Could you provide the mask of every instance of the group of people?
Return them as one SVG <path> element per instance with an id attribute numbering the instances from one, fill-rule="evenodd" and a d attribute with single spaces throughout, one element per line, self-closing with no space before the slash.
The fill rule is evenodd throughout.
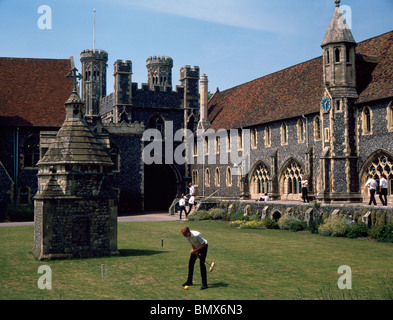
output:
<path id="1" fill-rule="evenodd" d="M 180 199 L 178 203 L 179 203 L 180 215 L 180 220 L 184 220 L 182 218 L 182 214 L 184 210 L 185 218 L 186 220 L 191 211 L 195 206 L 195 188 L 190 182 L 189 187 L 189 193 L 190 197 L 188 198 L 183 194 L 182 194 Z M 188 202 L 188 210 L 186 210 L 186 202 Z"/>
<path id="2" fill-rule="evenodd" d="M 379 181 L 379 186 L 378 185 L 377 181 L 374 179 L 372 175 L 369 175 L 366 183 L 365 186 L 369 188 L 370 192 L 370 198 L 369 205 L 373 204 L 377 205 L 375 197 L 375 195 L 379 187 L 379 189 L 379 198 L 383 206 L 387 206 L 387 205 L 388 183 L 384 174 L 382 174 L 381 178 Z"/>

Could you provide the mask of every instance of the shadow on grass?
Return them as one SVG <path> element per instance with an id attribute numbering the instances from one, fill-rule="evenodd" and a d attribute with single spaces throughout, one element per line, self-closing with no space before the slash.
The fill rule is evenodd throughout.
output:
<path id="1" fill-rule="evenodd" d="M 152 255 L 165 253 L 165 251 L 150 250 L 132 249 L 120 249 L 119 252 L 120 256 L 148 256 Z"/>
<path id="2" fill-rule="evenodd" d="M 212 288 L 227 287 L 230 285 L 228 284 L 223 282 L 219 282 L 217 283 L 213 283 L 209 284 L 209 287 Z"/>

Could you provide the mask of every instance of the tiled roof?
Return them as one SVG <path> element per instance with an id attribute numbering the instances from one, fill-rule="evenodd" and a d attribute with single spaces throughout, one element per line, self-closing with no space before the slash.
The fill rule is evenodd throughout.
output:
<path id="1" fill-rule="evenodd" d="M 15 126 L 33 126 L 60 127 L 63 123 L 65 119 L 65 108 L 64 104 L 72 92 L 72 82 L 65 76 L 71 71 L 71 59 L 39 59 L 17 58 L 0 58 L 0 125 Z"/>
<path id="2" fill-rule="evenodd" d="M 324 89 L 323 78 L 322 56 L 316 58 L 246 83 L 215 94 L 209 102 L 208 117 L 212 125 L 214 130 L 244 127 L 312 113 L 318 112 Z M 358 65 L 357 70 L 357 77 L 359 98 L 357 102 L 361 102 L 393 96 L 393 30 L 377 37 L 358 43 L 356 48 Z"/>

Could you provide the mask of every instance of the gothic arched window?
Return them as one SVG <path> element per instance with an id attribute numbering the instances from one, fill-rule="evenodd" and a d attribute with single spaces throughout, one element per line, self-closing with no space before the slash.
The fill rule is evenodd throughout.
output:
<path id="1" fill-rule="evenodd" d="M 31 136 L 24 142 L 23 149 L 23 167 L 26 168 L 31 168 L 36 167 L 36 165 L 40 158 L 39 138 L 36 136 Z"/>

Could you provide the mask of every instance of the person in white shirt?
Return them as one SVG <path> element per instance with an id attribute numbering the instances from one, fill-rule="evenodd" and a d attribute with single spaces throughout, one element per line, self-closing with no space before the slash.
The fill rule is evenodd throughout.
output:
<path id="1" fill-rule="evenodd" d="M 189 183 L 189 192 L 190 196 L 195 195 L 195 187 L 191 184 L 193 183 Z"/>
<path id="2" fill-rule="evenodd" d="M 369 204 L 370 206 L 372 202 L 375 205 L 377 205 L 375 198 L 375 193 L 378 185 L 376 181 L 372 178 L 372 175 L 369 175 L 369 178 L 364 186 L 369 187 L 370 193 L 370 198 Z"/>
<path id="3" fill-rule="evenodd" d="M 191 195 L 191 196 L 188 201 L 189 206 L 188 213 L 187 212 L 186 217 L 189 215 L 192 209 L 195 205 L 195 199 L 194 195 Z"/>
<path id="4" fill-rule="evenodd" d="M 387 200 L 388 184 L 388 180 L 387 182 L 386 177 L 383 173 L 380 180 L 380 190 L 379 197 L 381 201 L 384 206 L 387 206 Z"/>
<path id="5" fill-rule="evenodd" d="M 187 213 L 185 205 L 186 203 L 184 194 L 183 193 L 180 200 L 179 200 L 180 216 L 180 220 L 182 220 L 182 212 L 184 211 L 185 216 L 187 217 Z"/>
<path id="6" fill-rule="evenodd" d="M 192 249 L 190 252 L 190 256 L 188 268 L 188 276 L 187 281 L 182 286 L 188 286 L 193 285 L 193 279 L 194 265 L 198 257 L 200 260 L 200 269 L 202 281 L 202 285 L 200 289 L 203 290 L 208 288 L 207 281 L 207 276 L 205 262 L 207 254 L 208 247 L 208 243 L 202 236 L 200 232 L 196 231 L 192 231 L 186 226 L 182 226 L 181 232 L 186 239 L 188 240 L 192 247 Z"/>
<path id="7" fill-rule="evenodd" d="M 306 201 L 309 202 L 308 195 L 308 181 L 305 176 L 303 176 L 301 182 L 301 188 L 303 201 L 306 202 Z"/>
<path id="8" fill-rule="evenodd" d="M 264 200 L 266 202 L 270 200 L 270 199 L 267 193 L 265 193 Z"/>

